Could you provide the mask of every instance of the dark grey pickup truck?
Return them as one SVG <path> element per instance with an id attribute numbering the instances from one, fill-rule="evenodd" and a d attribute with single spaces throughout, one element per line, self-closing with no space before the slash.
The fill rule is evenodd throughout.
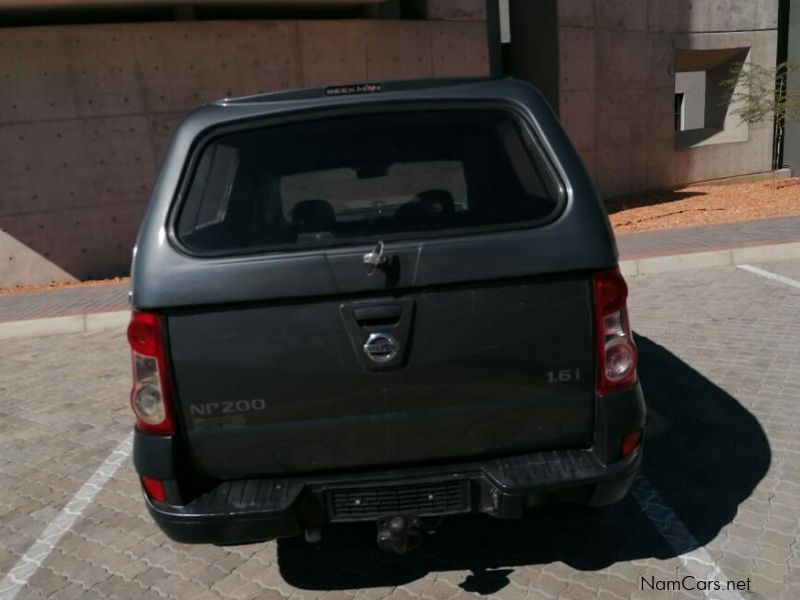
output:
<path id="1" fill-rule="evenodd" d="M 327 522 L 376 521 L 380 546 L 402 553 L 446 515 L 476 512 L 515 518 L 529 508 L 552 500 L 602 506 L 624 497 L 639 467 L 645 407 L 636 372 L 637 354 L 626 312 L 627 287 L 618 270 L 616 248 L 605 211 L 578 156 L 543 98 L 531 86 L 509 78 L 372 83 L 286 92 L 220 101 L 190 114 L 175 135 L 138 238 L 133 263 L 133 314 L 128 334 L 133 356 L 134 459 L 150 514 L 169 537 L 182 542 L 226 544 L 248 543 L 303 533 L 313 541 Z"/>

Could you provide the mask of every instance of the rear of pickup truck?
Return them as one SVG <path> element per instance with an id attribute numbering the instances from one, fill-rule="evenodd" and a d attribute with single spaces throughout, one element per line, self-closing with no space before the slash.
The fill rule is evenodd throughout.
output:
<path id="1" fill-rule="evenodd" d="M 413 533 L 441 516 L 472 512 L 515 518 L 531 507 L 556 500 L 601 506 L 624 497 L 640 464 L 644 403 L 636 375 L 637 354 L 625 304 L 628 290 L 616 266 L 616 253 L 606 216 L 578 159 L 541 97 L 527 85 L 508 80 L 387 84 L 258 97 L 209 107 L 189 117 L 175 138 L 139 238 L 134 263 L 134 311 L 129 332 L 135 372 L 131 403 L 137 419 L 134 458 L 152 517 L 173 540 L 202 543 L 247 543 L 316 530 L 330 522 L 376 520 L 382 546 L 405 550 Z"/>

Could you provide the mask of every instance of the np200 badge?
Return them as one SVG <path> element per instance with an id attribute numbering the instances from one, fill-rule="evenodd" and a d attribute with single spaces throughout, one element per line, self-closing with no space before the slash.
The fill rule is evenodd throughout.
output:
<path id="1" fill-rule="evenodd" d="M 192 417 L 208 417 L 257 411 L 266 409 L 265 399 L 257 398 L 250 400 L 244 400 L 215 402 L 200 404 L 194 404 L 190 406 L 190 413 Z"/>
<path id="2" fill-rule="evenodd" d="M 371 333 L 363 347 L 363 351 L 369 359 L 377 363 L 386 363 L 392 360 L 397 355 L 399 348 L 399 344 L 393 336 L 387 333 Z"/>

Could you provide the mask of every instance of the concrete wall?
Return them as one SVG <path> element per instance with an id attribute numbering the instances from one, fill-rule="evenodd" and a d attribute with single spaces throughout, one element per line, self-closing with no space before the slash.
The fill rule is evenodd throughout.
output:
<path id="1" fill-rule="evenodd" d="M 199 21 L 106 25 L 0 28 L 0 188 L 0 230 L 80 280 L 126 274 L 135 236 L 172 131 L 189 110 L 214 99 L 272 90 L 355 81 L 416 77 L 439 77 L 488 74 L 486 23 L 474 20 L 443 21 L 392 21 L 382 20 L 288 21 Z M 35 278 L 30 259 L 22 271 L 0 270 L 0 286 Z M 10 244 L 1 244 L 0 262 L 12 263 Z M 438 7 L 446 12 L 447 2 Z"/>
<path id="2" fill-rule="evenodd" d="M 56 265 L 6 233 L 0 230 L 0 279 L 3 287 L 10 287 L 31 284 L 46 284 L 55 281 L 70 281 L 75 280 L 72 276 L 58 267 Z"/>
<path id="3" fill-rule="evenodd" d="M 486 0 L 425 0 L 426 19 L 431 20 L 453 20 L 476 21 L 486 21 L 487 17 Z"/>
<path id="4" fill-rule="evenodd" d="M 684 149 L 677 147 L 674 129 L 675 50 L 749 48 L 751 61 L 774 66 L 776 52 L 778 0 L 574 0 L 556 0 L 558 11 L 556 26 L 558 39 L 558 111 L 563 123 L 605 196 L 612 196 L 695 181 L 770 170 L 772 128 L 769 122 L 750 126 L 746 141 L 703 145 Z M 517 17 L 512 3 L 512 26 Z M 530 56 L 531 61 L 542 60 L 542 56 Z"/>

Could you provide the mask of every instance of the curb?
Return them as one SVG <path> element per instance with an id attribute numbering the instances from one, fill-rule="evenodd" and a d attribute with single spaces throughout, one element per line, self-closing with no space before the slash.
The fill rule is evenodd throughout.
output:
<path id="1" fill-rule="evenodd" d="M 116 311 L 85 314 L 4 322 L 0 323 L 0 340 L 16 338 L 39 337 L 63 334 L 70 334 L 90 332 L 112 329 L 125 329 L 130 319 L 130 311 Z"/>
<path id="2" fill-rule="evenodd" d="M 670 255 L 619 261 L 620 270 L 625 277 L 631 277 L 690 269 L 746 264 L 800 258 L 800 242 L 745 247 L 713 251 Z M 4 322 L 0 322 L 0 340 L 16 338 L 41 337 L 53 335 L 82 333 L 113 329 L 124 330 L 130 319 L 130 310 L 110 312 L 102 312 L 46 318 Z"/>
<path id="3" fill-rule="evenodd" d="M 696 269 L 721 266 L 733 266 L 743 264 L 800 258 L 800 242 L 787 243 L 757 246 L 744 247 L 722 250 L 661 256 L 620 261 L 620 269 L 624 277 L 630 277 L 689 269 Z"/>

